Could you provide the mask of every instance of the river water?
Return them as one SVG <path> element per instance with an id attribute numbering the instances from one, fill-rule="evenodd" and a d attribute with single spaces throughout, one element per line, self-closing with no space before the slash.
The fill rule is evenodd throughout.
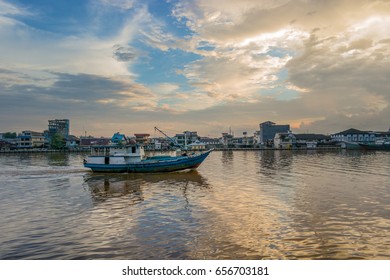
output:
<path id="1" fill-rule="evenodd" d="M 214 151 L 196 171 L 181 172 L 165 174 L 94 174 L 82 166 L 83 154 L 38 154 L 0 155 L 0 259 L 390 259 L 390 153 L 382 152 L 337 151 L 333 152 L 299 151 Z"/>

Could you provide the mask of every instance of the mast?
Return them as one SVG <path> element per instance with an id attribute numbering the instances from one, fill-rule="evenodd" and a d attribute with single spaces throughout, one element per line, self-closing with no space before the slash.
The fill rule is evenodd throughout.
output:
<path id="1" fill-rule="evenodd" d="M 158 131 L 168 138 L 173 144 L 180 147 L 180 145 L 178 145 L 176 141 L 175 141 L 170 137 L 162 131 L 156 127 L 153 128 Z"/>

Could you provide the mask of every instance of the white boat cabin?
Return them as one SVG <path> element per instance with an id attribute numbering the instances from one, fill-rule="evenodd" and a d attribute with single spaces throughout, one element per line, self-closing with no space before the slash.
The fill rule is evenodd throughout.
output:
<path id="1" fill-rule="evenodd" d="M 88 158 L 87 163 L 94 164 L 126 164 L 131 163 L 138 162 L 145 158 L 144 150 L 142 146 L 134 145 L 128 145 L 124 146 L 91 146 L 91 154 Z"/>

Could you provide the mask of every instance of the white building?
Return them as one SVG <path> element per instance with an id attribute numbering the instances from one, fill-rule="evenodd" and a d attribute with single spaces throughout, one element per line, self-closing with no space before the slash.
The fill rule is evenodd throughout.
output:
<path id="1" fill-rule="evenodd" d="M 290 131 L 286 133 L 284 133 L 280 132 L 276 133 L 273 141 L 274 143 L 274 147 L 277 149 L 290 149 L 294 147 L 296 143 L 296 139 L 295 135 L 291 133 L 291 131 Z"/>
<path id="2" fill-rule="evenodd" d="M 331 138 L 336 141 L 341 142 L 372 142 L 376 140 L 376 137 L 375 132 L 369 131 L 361 131 L 356 129 L 350 128 L 350 129 L 334 134 L 331 135 Z"/>
<path id="3" fill-rule="evenodd" d="M 187 146 L 189 150 L 205 150 L 206 148 L 206 144 L 197 140 L 197 141 L 194 142 L 188 145 Z"/>
<path id="4" fill-rule="evenodd" d="M 28 130 L 27 130 L 18 135 L 18 140 L 17 147 L 20 148 L 42 148 L 44 147 L 46 142 L 45 139 L 44 134 L 40 132 L 36 132 Z"/>

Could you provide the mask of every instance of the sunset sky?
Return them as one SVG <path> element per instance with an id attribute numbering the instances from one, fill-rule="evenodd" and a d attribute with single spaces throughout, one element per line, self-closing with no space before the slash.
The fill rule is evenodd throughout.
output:
<path id="1" fill-rule="evenodd" d="M 197 130 L 200 135 L 217 137 L 231 128 L 238 136 L 245 130 L 250 134 L 259 129 L 259 123 L 269 120 L 281 124 L 291 124 L 293 132 L 332 133 L 353 127 L 362 130 L 389 130 L 390 123 L 390 1 L 360 0 L 189 0 L 182 1 L 168 0 L 71 0 L 63 1 L 41 0 L 0 0 L 0 132 L 47 129 L 48 119 L 67 118 L 71 120 L 71 134 L 78 135 L 110 136 L 117 130 L 129 135 L 136 133 L 153 133 L 154 126 L 171 131 Z"/>

